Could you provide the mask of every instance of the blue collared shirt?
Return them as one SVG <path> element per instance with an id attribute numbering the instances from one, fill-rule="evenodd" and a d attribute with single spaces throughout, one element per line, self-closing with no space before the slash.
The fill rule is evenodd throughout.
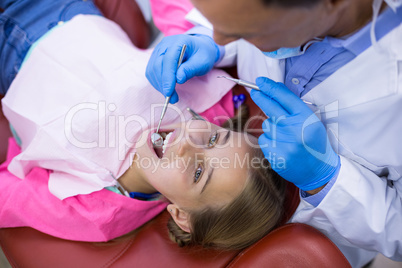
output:
<path id="1" fill-rule="evenodd" d="M 286 59 L 285 76 L 285 85 L 297 95 L 301 97 L 324 80 L 341 67 L 353 59 L 369 47 L 371 46 L 370 32 L 371 22 L 357 32 L 346 39 L 342 39 L 330 37 L 326 37 L 323 41 L 314 43 L 309 47 L 303 55 Z M 388 8 L 378 18 L 375 26 L 375 30 L 377 41 L 402 22 L 402 8 L 399 8 L 395 14 L 392 9 Z"/>
<path id="2" fill-rule="evenodd" d="M 357 32 L 347 38 L 343 39 L 328 37 L 319 42 L 313 43 L 306 51 L 303 55 L 287 59 L 285 70 L 285 85 L 298 96 L 301 97 L 327 78 L 342 66 L 346 64 L 371 46 L 371 41 L 370 34 L 371 22 Z M 396 13 L 389 8 L 380 14 L 375 25 L 375 35 L 377 40 L 380 39 L 402 22 L 402 8 L 398 8 Z M 319 205 L 337 179 L 337 175 L 317 194 L 311 196 L 302 191 L 301 196 L 304 200 L 315 206 Z"/>

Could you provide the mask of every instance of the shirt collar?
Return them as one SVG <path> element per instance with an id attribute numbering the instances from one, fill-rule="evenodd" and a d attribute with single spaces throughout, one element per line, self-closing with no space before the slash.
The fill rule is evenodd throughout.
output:
<path id="1" fill-rule="evenodd" d="M 357 56 L 369 47 L 371 46 L 370 33 L 371 23 L 369 23 L 358 31 L 344 39 L 331 37 L 327 37 L 323 40 L 329 44 L 334 47 L 342 47 L 351 52 Z M 396 9 L 395 13 L 391 8 L 387 8 L 385 11 L 380 14 L 375 25 L 375 34 L 378 41 L 380 39 L 397 26 L 402 22 L 402 7 Z"/>

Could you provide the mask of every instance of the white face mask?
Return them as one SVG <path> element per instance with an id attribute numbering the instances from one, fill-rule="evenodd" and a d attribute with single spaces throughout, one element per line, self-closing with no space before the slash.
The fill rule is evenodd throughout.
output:
<path id="1" fill-rule="evenodd" d="M 301 46 L 297 47 L 291 48 L 279 48 L 278 50 L 271 52 L 261 52 L 266 56 L 272 58 L 279 59 L 283 59 L 298 56 L 304 54 L 305 50 L 304 52 L 301 48 Z"/>

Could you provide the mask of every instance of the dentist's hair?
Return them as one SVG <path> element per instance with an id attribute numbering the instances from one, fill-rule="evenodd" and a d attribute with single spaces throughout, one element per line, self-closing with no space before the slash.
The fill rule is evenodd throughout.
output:
<path id="1" fill-rule="evenodd" d="M 262 152 L 259 148 L 254 150 L 254 155 L 249 158 L 260 157 L 260 165 L 252 167 L 249 170 L 245 188 L 233 201 L 220 208 L 212 207 L 207 207 L 200 210 L 188 211 L 190 219 L 190 233 L 184 231 L 170 218 L 168 224 L 169 234 L 170 238 L 180 246 L 193 245 L 200 245 L 207 248 L 214 248 L 228 250 L 236 250 L 245 248 L 253 244 L 263 237 L 280 224 L 283 219 L 284 211 L 284 200 L 286 183 L 271 167 L 269 163 L 264 157 Z M 237 117 L 230 125 L 236 129 L 236 122 L 246 122 L 239 119 L 245 115 L 240 112 Z"/>

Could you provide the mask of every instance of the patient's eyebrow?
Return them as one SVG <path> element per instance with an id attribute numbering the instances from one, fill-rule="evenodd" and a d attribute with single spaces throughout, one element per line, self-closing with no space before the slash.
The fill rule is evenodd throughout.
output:
<path id="1" fill-rule="evenodd" d="M 214 168 L 211 166 L 210 166 L 208 174 L 208 176 L 204 185 L 201 191 L 201 195 L 210 181 L 213 173 L 214 172 Z"/>

